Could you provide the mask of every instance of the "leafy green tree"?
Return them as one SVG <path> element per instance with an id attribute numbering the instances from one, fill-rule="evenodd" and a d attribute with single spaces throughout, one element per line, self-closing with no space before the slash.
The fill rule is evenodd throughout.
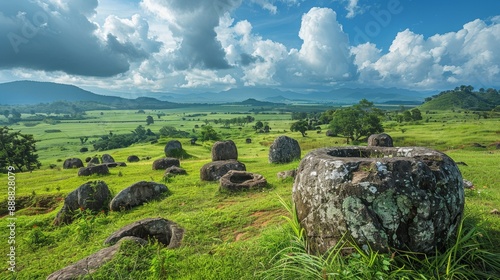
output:
<path id="1" fill-rule="evenodd" d="M 264 125 L 262 121 L 257 121 L 253 127 L 255 130 L 259 130 L 263 128 Z"/>
<path id="2" fill-rule="evenodd" d="M 422 116 L 421 111 L 417 108 L 415 108 L 411 110 L 412 119 L 415 121 L 422 120 Z"/>
<path id="3" fill-rule="evenodd" d="M 212 140 L 219 140 L 219 136 L 212 126 L 208 125 L 206 125 L 202 127 L 200 133 L 201 133 L 201 137 L 199 138 L 203 141 Z"/>
<path id="4" fill-rule="evenodd" d="M 407 122 L 412 121 L 413 119 L 412 115 L 410 111 L 404 111 L 403 114 L 403 120 Z"/>
<path id="5" fill-rule="evenodd" d="M 36 153 L 36 144 L 37 140 L 34 139 L 33 135 L 26 134 L 22 134 L 18 131 L 13 133 L 8 127 L 2 127 L 0 130 L 0 171 L 5 173 L 8 166 L 14 166 L 17 171 L 30 171 L 36 168 L 40 168 L 41 164 L 38 160 L 38 156 Z"/>
<path id="6" fill-rule="evenodd" d="M 148 117 L 147 115 L 146 121 L 147 125 L 154 124 L 154 119 L 153 117 L 149 115 Z"/>
<path id="7" fill-rule="evenodd" d="M 383 127 L 380 119 L 383 115 L 383 113 L 380 109 L 374 108 L 373 103 L 363 98 L 359 103 L 350 107 L 337 110 L 333 115 L 333 119 L 330 123 L 329 129 L 335 134 L 340 134 L 347 138 L 347 140 L 357 141 L 362 137 L 377 133 L 383 132 Z"/>
<path id="8" fill-rule="evenodd" d="M 304 120 L 302 120 L 300 121 L 295 122 L 291 125 L 290 129 L 292 132 L 297 131 L 301 133 L 304 138 L 306 136 L 306 132 L 308 129 L 308 122 Z"/>

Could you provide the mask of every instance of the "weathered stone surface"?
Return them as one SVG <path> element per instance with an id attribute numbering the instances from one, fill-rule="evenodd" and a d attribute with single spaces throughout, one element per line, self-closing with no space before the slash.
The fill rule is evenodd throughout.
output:
<path id="1" fill-rule="evenodd" d="M 393 147 L 393 142 L 392 137 L 387 134 L 383 133 L 379 134 L 374 134 L 370 135 L 367 142 L 368 142 L 368 146 L 388 147 Z"/>
<path id="2" fill-rule="evenodd" d="M 118 166 L 122 167 L 126 167 L 127 165 L 126 163 L 122 162 L 113 162 L 109 163 L 103 163 L 103 165 L 105 165 L 109 168 L 118 167 Z"/>
<path id="3" fill-rule="evenodd" d="M 167 157 L 177 157 L 181 156 L 183 150 L 182 148 L 182 144 L 177 140 L 170 140 L 166 145 L 164 149 L 165 155 Z"/>
<path id="4" fill-rule="evenodd" d="M 153 170 L 164 170 L 169 167 L 174 166 L 180 167 L 180 163 L 179 159 L 175 158 L 163 158 L 154 161 L 152 167 Z"/>
<path id="5" fill-rule="evenodd" d="M 141 205 L 146 202 L 161 197 L 162 193 L 167 193 L 169 190 L 165 185 L 153 182 L 140 181 L 126 188 L 121 191 L 111 200 L 109 208 L 113 211 L 119 211 L 132 208 Z"/>
<path id="6" fill-rule="evenodd" d="M 104 164 L 99 164 L 101 165 L 88 165 L 90 166 L 80 168 L 78 172 L 78 176 L 90 176 L 95 174 L 100 175 L 105 175 L 109 174 L 109 170 L 108 166 Z"/>
<path id="7" fill-rule="evenodd" d="M 280 136 L 274 140 L 270 147 L 269 154 L 269 163 L 288 163 L 294 161 L 292 160 L 300 159 L 301 155 L 301 149 L 297 140 L 294 139 L 287 136 Z"/>
<path id="8" fill-rule="evenodd" d="M 295 178 L 297 170 L 295 169 L 291 170 L 283 171 L 277 173 L 277 177 L 280 179 L 285 179 L 289 177 Z"/>
<path id="9" fill-rule="evenodd" d="M 127 158 L 127 162 L 139 162 L 140 160 L 140 158 L 139 157 L 135 155 L 132 155 Z"/>
<path id="10" fill-rule="evenodd" d="M 244 171 L 240 171 L 230 170 L 224 175 L 220 178 L 220 186 L 219 190 L 234 191 L 239 191 L 259 188 L 263 188 L 267 185 L 267 181 L 262 175 L 248 172 Z"/>
<path id="11" fill-rule="evenodd" d="M 88 209 L 96 212 L 107 209 L 107 205 L 111 198 L 111 193 L 106 183 L 102 181 L 89 181 L 68 194 L 61 209 L 56 216 L 54 221 L 54 225 L 59 225 L 65 223 L 71 223 L 73 219 L 73 212 L 79 209 Z"/>
<path id="12" fill-rule="evenodd" d="M 389 147 L 334 147 L 315 150 L 306 155 L 300 163 L 293 187 L 293 198 L 300 223 L 306 230 L 308 242 L 313 251 L 325 252 L 347 233 L 361 246 L 369 245 L 372 249 L 386 252 L 391 248 L 427 253 L 435 253 L 435 248 L 442 249 L 450 238 L 454 236 L 463 213 L 464 203 L 464 193 L 462 175 L 452 159 L 440 152 L 420 147 L 393 148 Z"/>
<path id="13" fill-rule="evenodd" d="M 165 170 L 165 172 L 164 176 L 173 175 L 186 175 L 187 173 L 185 169 L 175 166 L 171 166 Z"/>
<path id="14" fill-rule="evenodd" d="M 84 165 L 81 159 L 77 158 L 69 158 L 71 159 L 66 159 L 63 164 L 63 169 L 65 169 L 80 168 L 84 166 Z"/>
<path id="15" fill-rule="evenodd" d="M 217 181 L 230 170 L 246 171 L 246 168 L 244 164 L 235 160 L 228 160 L 226 161 L 216 161 L 205 164 L 200 170 L 200 176 L 201 180 L 208 181 Z"/>
<path id="16" fill-rule="evenodd" d="M 211 152 L 212 160 L 212 161 L 231 160 L 237 160 L 238 156 L 237 148 L 235 144 L 232 140 L 229 140 L 225 141 L 218 141 L 213 144 Z"/>
<path id="17" fill-rule="evenodd" d="M 122 239 L 116 244 L 112 246 L 103 249 L 75 263 L 53 273 L 49 275 L 46 279 L 49 280 L 68 280 L 79 279 L 84 276 L 90 274 L 94 272 L 100 267 L 109 261 L 112 260 L 117 253 L 120 252 L 122 243 L 126 241 L 135 242 L 143 246 L 147 244 L 147 241 L 143 239 L 129 236 Z"/>
<path id="18" fill-rule="evenodd" d="M 128 225 L 115 232 L 106 239 L 104 243 L 107 244 L 114 244 L 126 236 L 133 236 L 148 240 L 154 238 L 168 247 L 166 248 L 176 248 L 180 246 L 183 237 L 184 231 L 181 227 L 172 221 L 161 218 L 147 218 Z"/>
<path id="19" fill-rule="evenodd" d="M 115 161 L 113 157 L 111 155 L 107 154 L 103 154 L 101 158 L 103 164 L 104 163 L 114 163 Z"/>
<path id="20" fill-rule="evenodd" d="M 91 161 L 86 162 L 88 163 L 87 166 L 98 165 L 100 164 L 100 161 L 98 157 L 93 157 L 89 160 Z"/>

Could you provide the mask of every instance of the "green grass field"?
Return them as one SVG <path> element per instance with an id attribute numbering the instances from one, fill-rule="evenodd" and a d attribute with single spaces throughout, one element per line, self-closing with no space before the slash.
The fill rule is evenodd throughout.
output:
<path id="1" fill-rule="evenodd" d="M 275 266 L 277 259 L 273 258 L 290 245 L 293 227 L 282 217 L 291 217 L 279 199 L 290 201 L 293 181 L 277 179 L 276 172 L 297 168 L 299 161 L 284 165 L 268 164 L 269 146 L 277 136 L 285 134 L 298 140 L 301 146 L 303 157 L 308 151 L 321 147 L 347 145 L 343 137 L 325 137 L 326 126 L 322 126 L 322 132 L 308 131 L 308 137 L 302 137 L 299 132 L 289 132 L 291 121 L 290 114 L 250 114 L 247 108 L 225 106 L 212 108 L 200 108 L 161 110 L 165 115 L 158 119 L 155 111 L 146 110 L 146 114 L 138 114 L 134 111 L 120 111 L 88 112 L 89 120 L 65 122 L 53 125 L 43 123 L 32 126 L 20 124 L 11 127 L 16 130 L 33 135 L 40 141 L 37 146 L 43 167 L 39 170 L 16 174 L 18 209 L 16 213 L 16 274 L 7 271 L 6 261 L 0 275 L 0 279 L 45 279 L 49 274 L 104 248 L 103 242 L 112 232 L 136 220 L 151 217 L 161 217 L 174 221 L 186 230 L 181 248 L 168 250 L 156 244 L 124 251 L 116 258 L 85 279 L 263 279 L 270 276 L 266 273 Z M 432 117 L 429 122 L 407 123 L 384 122 L 385 131 L 392 136 L 396 146 L 425 146 L 445 152 L 457 162 L 468 164 L 459 166 L 464 178 L 473 182 L 476 189 L 466 191 L 466 222 L 476 224 L 491 240 L 491 244 L 500 244 L 500 215 L 489 212 L 500 207 L 500 151 L 493 145 L 500 142 L 500 119 L 481 119 L 465 113 L 438 112 L 430 115 L 423 114 L 423 118 Z M 187 170 L 188 175 L 173 177 L 164 182 L 163 171 L 154 171 L 151 167 L 153 160 L 164 157 L 163 147 L 169 139 L 163 138 L 156 144 L 136 144 L 131 147 L 103 152 L 92 151 L 90 143 L 81 144 L 79 137 L 89 137 L 89 142 L 111 131 L 116 134 L 127 133 L 139 125 L 145 126 L 146 115 L 153 115 L 155 123 L 147 127 L 156 133 L 165 124 L 189 132 L 209 120 L 240 117 L 249 114 L 259 120 L 268 122 L 272 129 L 270 133 L 258 134 L 250 126 L 223 128 L 213 125 L 223 139 L 232 139 L 238 147 L 239 160 L 245 164 L 248 171 L 261 174 L 268 179 L 268 187 L 262 190 L 231 194 L 218 192 L 218 182 L 201 182 L 199 175 L 200 167 L 210 161 L 210 150 L 213 142 L 199 142 L 195 145 L 189 145 L 189 138 L 179 139 L 190 158 L 181 160 L 181 167 Z M 165 183 L 172 194 L 167 197 L 124 212 L 111 212 L 107 215 L 100 215 L 91 220 L 81 219 L 68 226 L 54 227 L 51 223 L 62 206 L 64 197 L 82 184 L 91 180 L 104 180 L 114 194 L 136 182 L 144 180 Z M 117 161 L 126 161 L 127 156 L 132 155 L 150 159 L 111 169 L 109 176 L 77 177 L 77 170 L 63 170 L 61 160 L 71 157 L 83 158 L 109 152 Z M 8 230 L 1 230 L 1 255 L 6 259 Z M 3 216 L 7 202 L 7 194 L 4 190 L 0 195 Z M 497 256 L 500 252 L 498 246 L 488 245 L 486 250 Z M 452 279 L 429 274 L 420 279 Z M 0 180 L 7 191 L 7 176 L 1 173 Z M 91 148 L 89 152 L 79 153 L 81 147 Z M 471 147 L 475 142 L 488 148 Z M 58 129 L 62 132 L 46 133 L 50 129 Z M 253 143 L 245 144 L 245 138 L 251 138 Z M 207 114 L 202 116 L 188 117 L 193 114 Z M 56 168 L 50 169 L 49 164 L 57 164 Z M 4 215 L 2 225 L 8 223 Z M 390 260 L 389 255 L 380 260 Z"/>

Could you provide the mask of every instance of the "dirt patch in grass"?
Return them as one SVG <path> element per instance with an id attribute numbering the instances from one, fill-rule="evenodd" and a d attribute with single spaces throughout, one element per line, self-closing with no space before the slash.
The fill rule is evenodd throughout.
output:
<path id="1" fill-rule="evenodd" d="M 288 212 L 284 209 L 280 209 L 270 210 L 266 210 L 256 211 L 249 216 L 255 218 L 249 225 L 240 230 L 233 232 L 234 237 L 236 241 L 241 241 L 249 239 L 257 235 L 259 230 L 268 226 L 271 224 L 275 224 L 277 225 L 283 222 L 282 216 L 287 216 Z"/>
<path id="2" fill-rule="evenodd" d="M 33 215 L 47 213 L 54 210 L 58 205 L 64 201 L 64 197 L 60 194 L 53 195 L 38 195 L 22 196 L 16 197 L 15 204 L 16 213 L 22 215 Z M 0 203 L 0 217 L 3 217 L 9 214 L 8 206 L 8 202 L 9 201 L 5 200 Z"/>

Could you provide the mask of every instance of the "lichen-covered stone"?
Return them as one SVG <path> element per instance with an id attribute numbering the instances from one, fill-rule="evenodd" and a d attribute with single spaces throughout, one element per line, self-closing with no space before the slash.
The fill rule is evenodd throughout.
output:
<path id="1" fill-rule="evenodd" d="M 90 166 L 80 168 L 78 172 L 78 176 L 82 176 L 101 175 L 108 175 L 109 173 L 109 169 L 107 165 L 105 164 L 100 164 L 98 165 L 88 165 Z"/>
<path id="2" fill-rule="evenodd" d="M 127 161 L 128 162 L 139 162 L 140 160 L 140 158 L 139 157 L 135 155 L 130 155 L 132 156 L 128 156 Z"/>
<path id="3" fill-rule="evenodd" d="M 271 145 L 269 150 L 269 154 L 268 158 L 270 163 L 288 163 L 301 158 L 301 149 L 298 141 L 294 139 L 287 136 L 278 136 Z"/>
<path id="4" fill-rule="evenodd" d="M 368 146 L 390 147 L 393 147 L 393 140 L 391 136 L 385 133 L 380 133 L 382 134 L 374 134 L 370 135 L 367 141 L 368 142 Z"/>
<path id="5" fill-rule="evenodd" d="M 183 151 L 182 144 L 177 140 L 170 140 L 166 145 L 164 149 L 165 155 L 167 157 L 174 157 L 176 158 L 181 156 Z"/>
<path id="6" fill-rule="evenodd" d="M 229 171 L 231 170 L 246 171 L 246 166 L 242 163 L 238 161 L 234 160 L 227 160 L 225 161 L 216 161 L 205 164 L 200 170 L 200 179 L 204 181 L 216 181 L 218 180 Z"/>
<path id="7" fill-rule="evenodd" d="M 112 234 L 105 240 L 104 244 L 114 244 L 126 236 L 134 236 L 146 240 L 155 239 L 159 242 L 167 246 L 167 248 L 176 248 L 180 246 L 183 237 L 184 231 L 178 224 L 169 220 L 162 218 L 147 218 L 128 225 L 118 230 Z"/>
<path id="8" fill-rule="evenodd" d="M 335 147 L 315 150 L 306 155 L 300 163 L 293 187 L 293 198 L 300 223 L 305 229 L 311 250 L 323 253 L 333 246 L 346 234 L 350 235 L 359 245 L 383 252 L 388 252 L 390 248 L 426 253 L 434 253 L 436 249 L 443 249 L 449 239 L 454 237 L 463 213 L 464 203 L 463 179 L 454 161 L 444 154 L 427 148 L 417 147 L 394 148 L 390 147 Z"/>
<path id="9" fill-rule="evenodd" d="M 81 159 L 77 158 L 69 158 L 71 159 L 66 159 L 63 164 L 63 169 L 65 169 L 80 168 L 84 166 L 84 165 Z"/>
<path id="10" fill-rule="evenodd" d="M 106 183 L 102 181 L 89 181 L 76 189 L 67 195 L 64 201 L 64 205 L 58 213 L 54 221 L 54 225 L 58 225 L 70 223 L 73 221 L 75 212 L 79 209 L 87 209 L 96 212 L 107 209 L 107 204 L 111 199 L 111 193 Z"/>
<path id="11" fill-rule="evenodd" d="M 238 159 L 238 155 L 237 148 L 235 144 L 232 140 L 229 140 L 225 141 L 218 141 L 213 144 L 211 151 L 212 161 L 229 160 L 236 160 Z"/>
<path id="12" fill-rule="evenodd" d="M 164 170 L 172 166 L 175 166 L 180 167 L 180 163 L 179 159 L 175 158 L 162 158 L 154 161 L 152 167 L 153 170 Z"/>
<path id="13" fill-rule="evenodd" d="M 220 186 L 219 190 L 234 191 L 240 191 L 245 190 L 256 189 L 266 187 L 267 181 L 262 175 L 243 171 L 229 170 L 225 175 L 220 178 Z"/>
<path id="14" fill-rule="evenodd" d="M 111 200 L 110 205 L 110 210 L 115 211 L 119 211 L 132 208 L 136 206 L 141 205 L 149 201 L 160 197 L 164 193 L 168 193 L 168 189 L 165 185 L 153 182 L 140 181 L 126 188 L 121 191 Z"/>

